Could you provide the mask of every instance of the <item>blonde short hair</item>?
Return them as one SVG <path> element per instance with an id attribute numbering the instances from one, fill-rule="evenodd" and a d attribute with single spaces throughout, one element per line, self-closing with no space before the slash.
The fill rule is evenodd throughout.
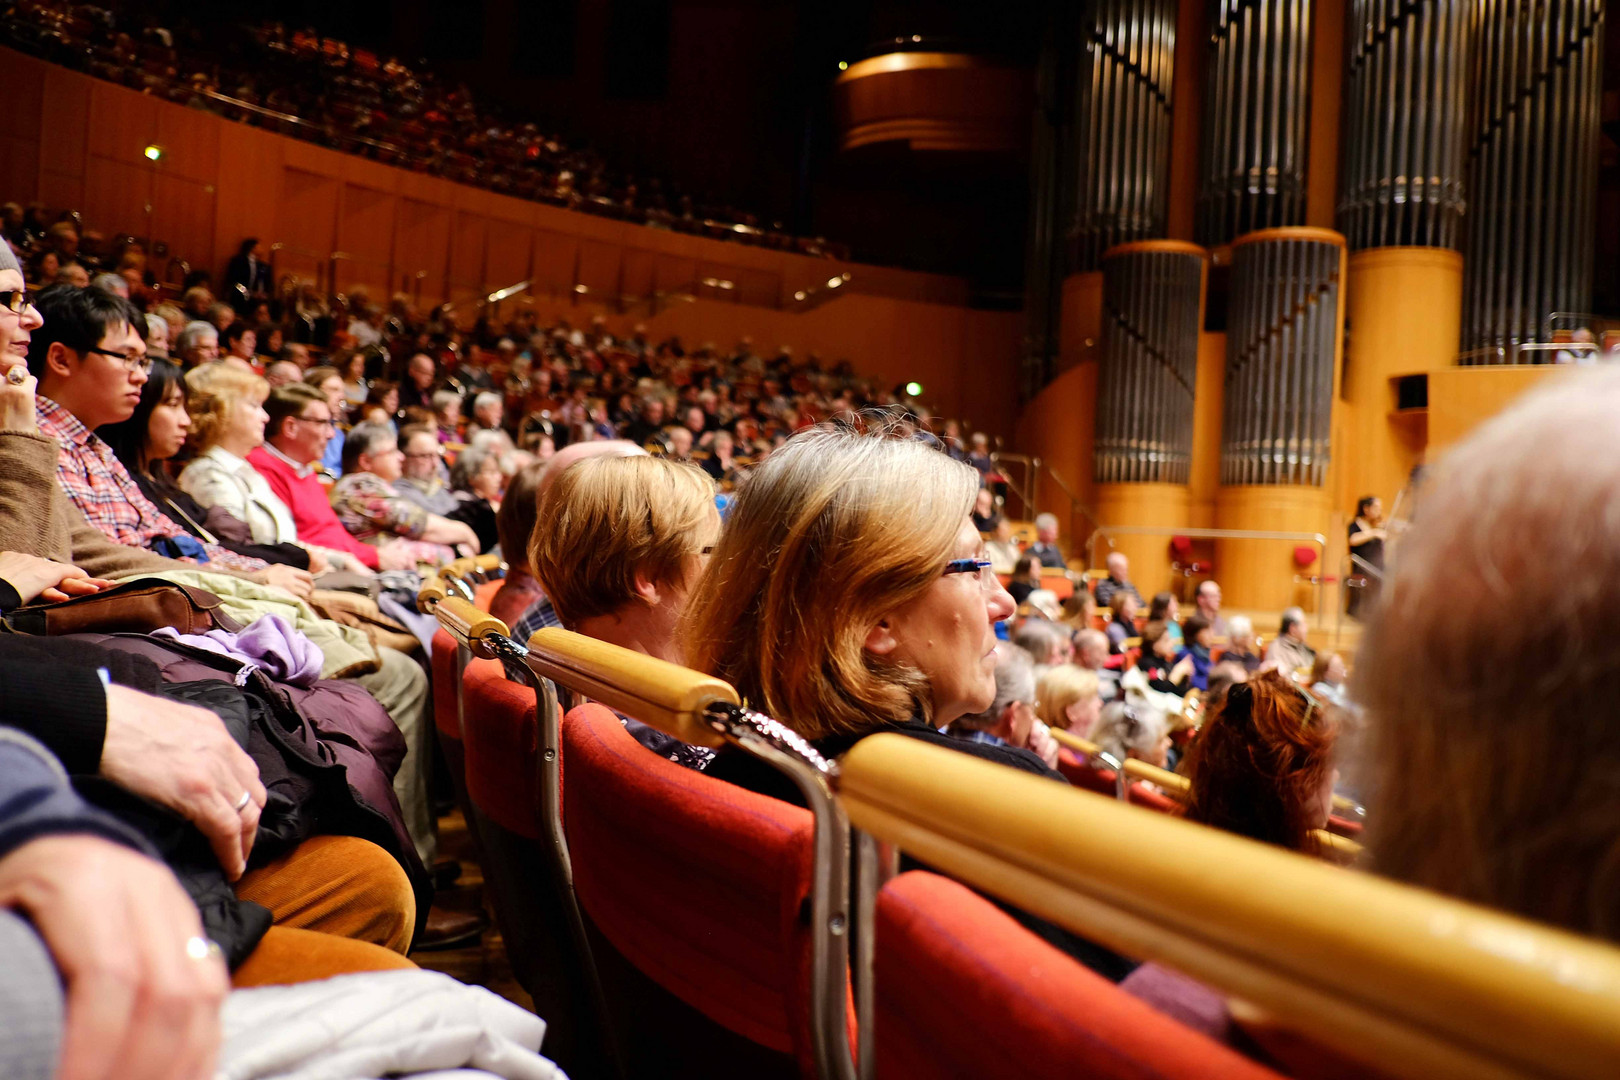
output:
<path id="1" fill-rule="evenodd" d="M 542 495 L 528 552 L 532 570 L 565 626 L 575 626 L 585 619 L 614 612 L 637 599 L 637 575 L 660 585 L 682 579 L 687 559 L 699 553 L 699 545 L 716 518 L 713 481 L 700 468 L 666 459 L 638 456 L 588 458 L 566 469 Z"/>
<path id="2" fill-rule="evenodd" d="M 1073 664 L 1064 664 L 1051 667 L 1042 673 L 1038 681 L 1036 695 L 1036 711 L 1039 718 L 1051 727 L 1066 729 L 1070 723 L 1065 711 L 1075 703 L 1096 698 L 1099 694 L 1099 680 L 1096 672 Z"/>
<path id="3" fill-rule="evenodd" d="M 740 487 L 715 554 L 686 611 L 683 632 L 690 666 L 730 681 L 749 702 L 811 739 L 897 725 L 917 714 L 933 719 L 926 677 L 914 668 L 865 650 L 867 633 L 878 621 L 922 594 L 939 579 L 980 487 L 977 471 L 917 441 L 881 432 L 863 434 L 844 426 L 825 425 L 795 434 L 753 470 Z"/>
<path id="4" fill-rule="evenodd" d="M 264 379 L 230 364 L 214 363 L 200 366 L 187 373 L 185 380 L 188 392 L 187 409 L 193 422 L 187 441 L 192 452 L 200 454 L 217 445 L 223 435 L 230 411 L 246 398 L 255 398 L 261 405 L 267 398 L 271 389 Z"/>

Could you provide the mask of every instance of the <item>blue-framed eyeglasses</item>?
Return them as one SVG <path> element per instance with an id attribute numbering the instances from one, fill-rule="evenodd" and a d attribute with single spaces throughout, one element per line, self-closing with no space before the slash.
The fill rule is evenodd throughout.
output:
<path id="1" fill-rule="evenodd" d="M 943 572 L 946 576 L 956 574 L 976 574 L 981 585 L 989 587 L 997 582 L 990 560 L 975 558 L 952 560 L 947 562 Z"/>

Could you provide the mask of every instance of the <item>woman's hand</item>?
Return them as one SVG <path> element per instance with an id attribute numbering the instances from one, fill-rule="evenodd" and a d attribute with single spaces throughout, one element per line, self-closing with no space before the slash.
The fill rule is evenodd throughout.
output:
<path id="1" fill-rule="evenodd" d="M 313 579 L 309 572 L 281 564 L 273 564 L 250 575 L 251 579 L 265 585 L 281 589 L 301 600 L 307 600 L 313 592 Z"/>
<path id="2" fill-rule="evenodd" d="M 0 357 L 0 430 L 10 431 L 37 432 L 35 401 L 37 389 L 37 380 L 27 372 L 26 366 L 21 358 L 13 356 Z M 21 371 L 24 377 L 20 383 L 13 383 L 8 376 L 13 369 Z"/>
<path id="3" fill-rule="evenodd" d="M 332 571 L 333 567 L 331 563 L 319 549 L 309 547 L 308 551 L 309 559 L 309 572 L 313 577 L 318 577 Z"/>
<path id="4" fill-rule="evenodd" d="M 60 602 L 75 596 L 94 593 L 113 584 L 101 579 L 95 579 L 78 567 L 26 554 L 0 551 L 0 578 L 10 583 L 25 604 L 38 598 L 51 602 Z"/>

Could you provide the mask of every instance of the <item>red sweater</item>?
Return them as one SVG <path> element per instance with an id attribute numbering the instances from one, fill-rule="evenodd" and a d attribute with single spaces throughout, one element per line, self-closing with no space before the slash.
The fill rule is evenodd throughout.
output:
<path id="1" fill-rule="evenodd" d="M 354 538 L 342 525 L 331 505 L 327 492 L 311 468 L 298 468 L 283 456 L 261 445 L 250 452 L 246 458 L 266 480 L 272 490 L 290 508 L 299 539 L 305 543 L 350 553 L 371 569 L 377 569 L 379 565 L 377 549 Z"/>

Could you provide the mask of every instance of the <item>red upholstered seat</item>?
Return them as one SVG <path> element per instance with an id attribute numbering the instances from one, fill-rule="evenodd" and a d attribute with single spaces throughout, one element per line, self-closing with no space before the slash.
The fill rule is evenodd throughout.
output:
<path id="1" fill-rule="evenodd" d="M 809 933 L 805 917 L 811 883 L 813 822 L 808 811 L 678 766 L 635 743 L 611 710 L 589 703 L 568 713 L 563 728 L 564 757 L 568 765 L 564 816 L 577 896 L 594 927 L 635 969 L 718 1024 L 756 1044 L 808 1061 Z"/>
<path id="2" fill-rule="evenodd" d="M 504 582 L 500 579 L 495 579 L 478 584 L 474 591 L 474 604 L 481 611 L 488 612 L 494 596 L 499 590 Z"/>
<path id="3" fill-rule="evenodd" d="M 456 695 L 455 667 L 458 662 L 458 650 L 454 640 L 448 632 L 440 628 L 435 630 L 432 641 L 431 672 L 435 723 L 441 737 L 460 742 L 461 735 Z"/>
<path id="4" fill-rule="evenodd" d="M 1164 1080 L 1194 1076 L 1204 1080 L 1277 1080 L 1277 1074 L 1163 1015 L 1031 934 L 1002 911 L 958 882 L 916 870 L 896 877 L 879 894 L 876 913 L 875 1004 L 876 1075 L 909 1079 L 1018 1077 L 1022 1080 Z"/>
<path id="5" fill-rule="evenodd" d="M 537 760 L 538 735 L 535 720 L 535 693 L 530 687 L 507 680 L 499 661 L 474 659 L 465 670 L 462 683 L 466 722 L 462 736 L 468 797 L 483 815 L 519 836 L 537 840 L 542 834 L 538 825 Z"/>

